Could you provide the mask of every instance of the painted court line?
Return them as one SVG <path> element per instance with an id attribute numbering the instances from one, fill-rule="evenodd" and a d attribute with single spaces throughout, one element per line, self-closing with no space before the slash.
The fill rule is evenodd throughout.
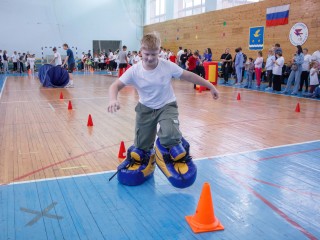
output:
<path id="1" fill-rule="evenodd" d="M 48 103 L 49 106 L 54 113 L 55 111 L 55 110 L 53 106 L 51 105 L 53 104 Z"/>
<path id="2" fill-rule="evenodd" d="M 7 78 L 8 77 L 5 77 L 4 82 L 2 88 L 0 92 L 0 100 L 2 96 L 2 94 L 3 92 L 6 84 Z"/>
<path id="3" fill-rule="evenodd" d="M 16 182 L 17 181 L 30 176 L 36 173 L 57 165 L 70 161 L 75 159 L 104 149 L 110 147 L 117 146 L 117 144 L 113 144 L 115 145 L 105 146 L 105 147 L 94 150 L 80 154 L 76 156 L 72 157 L 66 159 L 49 165 L 39 169 L 23 175 L 19 177 L 14 179 L 10 182 L 0 184 L 0 186 L 17 184 L 30 183 L 45 181 L 64 179 L 87 176 L 98 175 L 108 173 L 113 173 L 117 171 L 115 170 L 111 170 L 98 172 L 90 173 L 75 175 L 59 177 L 40 179 L 26 181 L 22 181 Z M 295 146 L 305 144 L 311 143 L 320 142 L 320 140 L 316 140 L 314 141 L 310 141 L 291 144 L 282 145 L 271 147 L 254 150 L 248 151 L 242 151 L 244 152 L 226 154 L 213 156 L 209 157 L 194 159 L 195 161 L 199 161 L 224 157 L 239 155 L 267 150 L 280 148 L 285 147 Z M 131 141 L 125 141 L 128 142 L 133 142 Z"/>

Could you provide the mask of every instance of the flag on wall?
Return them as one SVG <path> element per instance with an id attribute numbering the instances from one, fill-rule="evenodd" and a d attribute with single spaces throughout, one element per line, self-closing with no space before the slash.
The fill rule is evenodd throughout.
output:
<path id="1" fill-rule="evenodd" d="M 267 8 L 266 15 L 266 26 L 268 27 L 272 26 L 283 25 L 288 24 L 289 10 L 290 6 L 289 4 L 287 5 L 277 6 L 275 7 Z"/>
<path id="2" fill-rule="evenodd" d="M 249 33 L 249 50 L 263 50 L 264 44 L 264 26 L 259 26 L 257 27 L 251 27 Z"/>

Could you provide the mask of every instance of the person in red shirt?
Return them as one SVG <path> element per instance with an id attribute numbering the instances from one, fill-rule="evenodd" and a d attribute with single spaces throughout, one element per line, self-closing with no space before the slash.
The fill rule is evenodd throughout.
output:
<path id="1" fill-rule="evenodd" d="M 196 70 L 197 64 L 197 62 L 199 58 L 199 54 L 196 50 L 188 59 L 186 63 L 187 70 L 192 72 L 198 75 Z M 194 89 L 196 89 L 196 84 L 194 84 Z"/>
<path id="2" fill-rule="evenodd" d="M 169 58 L 170 61 L 177 64 L 177 58 L 175 54 L 173 53 L 175 52 L 172 52 Z"/>

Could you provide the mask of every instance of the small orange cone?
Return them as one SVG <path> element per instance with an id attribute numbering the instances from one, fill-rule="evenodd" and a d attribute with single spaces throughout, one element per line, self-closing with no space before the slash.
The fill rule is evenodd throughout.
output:
<path id="1" fill-rule="evenodd" d="M 65 98 L 63 96 L 63 94 L 64 93 L 60 92 L 60 99 L 61 99 Z"/>
<path id="2" fill-rule="evenodd" d="M 295 112 L 300 112 L 300 106 L 299 102 L 298 102 L 295 109 Z"/>
<path id="3" fill-rule="evenodd" d="M 118 158 L 122 158 L 122 159 L 126 158 L 126 151 L 125 146 L 123 141 L 121 141 L 118 155 Z"/>
<path id="4" fill-rule="evenodd" d="M 68 106 L 68 110 L 72 110 L 72 104 L 70 100 L 69 101 Z"/>
<path id="5" fill-rule="evenodd" d="M 213 231 L 224 230 L 224 227 L 216 217 L 215 218 L 214 212 L 214 208 L 212 200 L 210 187 L 209 183 L 204 183 L 202 191 L 195 214 L 192 216 L 185 216 L 186 220 L 193 231 L 195 233 L 208 232 Z"/>
<path id="6" fill-rule="evenodd" d="M 88 127 L 92 127 L 93 126 L 93 122 L 92 119 L 91 114 L 89 114 L 88 119 L 87 125 Z"/>
<path id="7" fill-rule="evenodd" d="M 240 92 L 239 94 L 238 92 L 237 99 L 237 100 L 241 100 Z"/>

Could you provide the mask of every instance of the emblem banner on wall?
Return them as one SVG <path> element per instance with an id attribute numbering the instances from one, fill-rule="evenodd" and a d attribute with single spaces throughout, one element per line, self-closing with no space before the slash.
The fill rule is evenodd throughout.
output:
<path id="1" fill-rule="evenodd" d="M 257 27 L 251 27 L 249 33 L 249 50 L 262 50 L 264 47 L 264 26 L 259 26 Z"/>
<path id="2" fill-rule="evenodd" d="M 295 46 L 300 45 L 302 45 L 307 41 L 308 37 L 308 29 L 307 25 L 301 22 L 295 24 L 294 25 L 291 29 L 289 33 L 289 37 L 291 44 Z"/>

